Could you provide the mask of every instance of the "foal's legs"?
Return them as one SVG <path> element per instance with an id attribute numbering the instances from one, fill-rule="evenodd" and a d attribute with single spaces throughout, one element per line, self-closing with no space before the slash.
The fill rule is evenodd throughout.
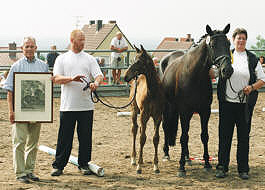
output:
<path id="1" fill-rule="evenodd" d="M 140 117 L 141 124 L 140 131 L 141 135 L 140 133 L 140 146 L 139 157 L 137 169 L 137 173 L 140 174 L 142 173 L 143 155 L 143 148 L 145 144 L 146 140 L 146 125 L 150 117 L 150 115 L 143 110 L 141 110 Z"/>
<path id="2" fill-rule="evenodd" d="M 179 177 L 184 177 L 186 176 L 185 165 L 186 160 L 185 157 L 189 157 L 188 148 L 188 142 L 189 138 L 188 134 L 190 125 L 190 121 L 193 114 L 192 112 L 188 112 L 186 113 L 181 113 L 180 116 L 182 132 L 180 140 L 181 146 L 181 157 L 179 163 L 180 164 L 179 171 Z"/>
<path id="3" fill-rule="evenodd" d="M 159 134 L 159 128 L 162 118 L 161 116 L 160 116 L 156 118 L 152 118 L 154 119 L 154 130 L 155 132 L 153 138 L 153 142 L 155 150 L 154 159 L 154 171 L 155 173 L 159 173 L 160 172 L 158 166 L 158 151 L 159 137 L 160 139 Z"/>
<path id="4" fill-rule="evenodd" d="M 138 129 L 137 118 L 137 113 L 138 111 L 136 107 L 135 106 L 132 110 L 132 120 L 133 126 L 132 126 L 133 142 L 132 152 L 131 159 L 131 165 L 136 165 L 136 138 Z"/>
<path id="5" fill-rule="evenodd" d="M 199 112 L 201 123 L 201 140 L 203 144 L 204 148 L 204 153 L 203 157 L 205 162 L 204 168 L 207 170 L 211 168 L 213 168 L 212 167 L 209 162 L 208 144 L 209 137 L 208 132 L 208 123 L 211 111 L 209 106 L 207 109 L 200 112 Z"/>

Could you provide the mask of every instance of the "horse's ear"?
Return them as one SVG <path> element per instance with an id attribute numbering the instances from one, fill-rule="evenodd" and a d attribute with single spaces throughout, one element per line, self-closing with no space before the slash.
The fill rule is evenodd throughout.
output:
<path id="1" fill-rule="evenodd" d="M 134 47 L 137 53 L 140 53 L 140 49 L 138 48 L 134 45 Z"/>
<path id="2" fill-rule="evenodd" d="M 223 33 L 226 34 L 229 32 L 230 28 L 230 24 L 226 24 L 228 25 L 224 28 Z"/>
<path id="3" fill-rule="evenodd" d="M 141 49 L 142 52 L 146 54 L 146 51 L 142 45 L 140 45 Z"/>
<path id="4" fill-rule="evenodd" d="M 214 34 L 213 33 L 213 32 L 210 26 L 207 24 L 206 27 L 206 32 L 210 35 Z"/>

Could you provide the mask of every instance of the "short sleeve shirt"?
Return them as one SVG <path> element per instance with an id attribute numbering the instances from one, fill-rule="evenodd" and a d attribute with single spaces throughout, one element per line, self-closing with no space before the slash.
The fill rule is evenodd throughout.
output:
<path id="1" fill-rule="evenodd" d="M 71 51 L 67 51 L 69 52 L 59 55 L 56 59 L 53 72 L 54 72 L 54 76 L 59 75 L 71 77 L 78 75 L 85 75 L 87 79 L 90 83 L 90 77 L 95 78 L 100 75 L 103 76 L 99 66 L 95 58 L 87 53 L 82 51 L 77 54 Z M 83 91 L 83 89 L 86 84 L 79 82 L 74 81 L 69 83 L 61 85 L 61 100 L 60 111 L 84 111 L 93 110 L 94 106 L 90 96 L 90 89 Z"/>
<path id="2" fill-rule="evenodd" d="M 123 48 L 128 47 L 126 40 L 125 40 L 123 36 L 119 41 L 117 38 L 118 37 L 114 37 L 111 42 L 111 46 L 114 46 L 116 48 Z M 111 55 L 113 58 L 116 58 L 120 56 L 120 53 L 114 52 L 112 52 Z"/>
<path id="3" fill-rule="evenodd" d="M 30 61 L 25 57 L 24 57 L 20 59 L 11 66 L 9 73 L 4 84 L 2 88 L 7 90 L 9 91 L 13 91 L 13 84 L 14 72 L 48 72 L 48 65 L 40 59 L 36 58 L 32 61 Z"/>

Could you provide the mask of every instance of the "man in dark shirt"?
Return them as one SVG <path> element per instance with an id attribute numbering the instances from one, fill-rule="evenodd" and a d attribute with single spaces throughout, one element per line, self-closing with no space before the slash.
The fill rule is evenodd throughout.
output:
<path id="1" fill-rule="evenodd" d="M 51 45 L 51 50 L 55 52 L 52 52 L 48 53 L 47 58 L 47 64 L 50 66 L 48 67 L 53 67 L 56 59 L 59 54 L 56 52 L 56 47 L 54 44 L 52 47 Z"/>

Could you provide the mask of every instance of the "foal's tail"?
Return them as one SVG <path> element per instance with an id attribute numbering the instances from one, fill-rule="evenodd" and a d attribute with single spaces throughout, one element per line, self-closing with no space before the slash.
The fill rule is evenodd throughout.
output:
<path id="1" fill-rule="evenodd" d="M 170 107 L 172 106 L 170 106 L 164 110 L 163 115 L 163 124 L 162 124 L 165 135 L 165 144 L 167 144 L 169 146 L 175 146 L 176 144 L 176 139 L 178 128 L 178 122 L 179 114 L 171 108 Z"/>

